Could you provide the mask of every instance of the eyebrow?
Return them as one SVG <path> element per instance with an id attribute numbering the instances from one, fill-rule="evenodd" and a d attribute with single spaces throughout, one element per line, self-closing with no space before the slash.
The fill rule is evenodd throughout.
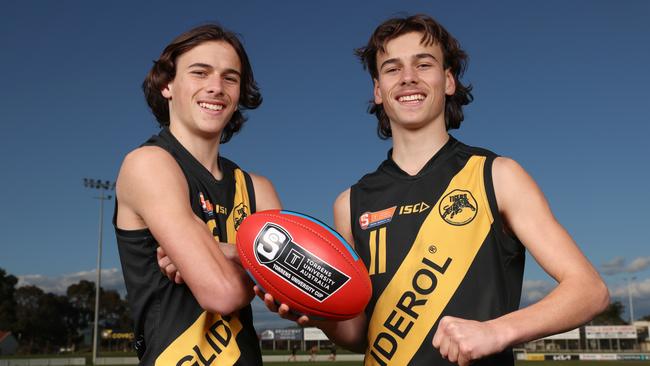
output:
<path id="1" fill-rule="evenodd" d="M 435 56 L 429 53 L 419 53 L 421 54 L 416 54 L 415 57 L 416 59 L 420 59 L 431 58 L 437 61 L 439 61 Z"/>
<path id="2" fill-rule="evenodd" d="M 197 67 L 206 68 L 208 68 L 212 69 L 213 67 L 211 65 L 203 63 L 196 63 L 189 65 L 188 68 Z"/>
<path id="3" fill-rule="evenodd" d="M 215 68 L 211 65 L 203 63 L 195 63 L 188 66 L 188 70 L 190 68 L 196 67 L 209 69 L 213 69 Z M 229 68 L 228 68 L 224 70 L 223 74 L 235 74 L 239 76 L 241 76 L 241 72 L 235 69 Z"/>
<path id="4" fill-rule="evenodd" d="M 435 56 L 429 53 L 421 53 L 414 55 L 414 58 L 420 60 L 418 59 L 423 59 L 430 58 L 439 61 Z M 392 58 L 386 60 L 381 64 L 379 69 L 381 69 L 385 66 L 389 64 L 399 64 L 400 60 L 397 58 Z"/>

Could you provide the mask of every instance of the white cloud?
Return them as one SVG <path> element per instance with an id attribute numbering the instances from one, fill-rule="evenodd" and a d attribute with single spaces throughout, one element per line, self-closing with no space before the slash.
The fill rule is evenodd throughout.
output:
<path id="1" fill-rule="evenodd" d="M 630 288 L 634 309 L 634 314 L 636 319 L 650 315 L 650 278 L 643 278 L 645 279 L 633 280 L 630 284 Z M 556 285 L 554 282 L 542 280 L 527 280 L 523 282 L 522 291 L 521 308 L 538 301 L 554 289 Z M 627 320 L 629 303 L 627 282 L 620 282 L 609 286 L 611 302 L 619 301 L 624 305 L 625 309 L 623 318 Z"/>
<path id="2" fill-rule="evenodd" d="M 96 280 L 96 270 L 89 270 L 55 276 L 46 276 L 38 274 L 31 274 L 18 276 L 18 282 L 16 287 L 31 285 L 37 286 L 45 292 L 49 292 L 57 294 L 65 294 L 68 287 L 82 280 L 87 280 L 93 282 Z M 101 287 L 105 289 L 116 290 L 123 296 L 125 293 L 125 286 L 121 270 L 117 268 L 101 269 Z"/>
<path id="3" fill-rule="evenodd" d="M 629 284 L 629 288 L 630 292 L 628 296 L 628 282 L 622 282 L 609 288 L 610 291 L 611 301 L 619 301 L 625 306 L 625 315 L 622 317 L 627 320 L 629 303 L 629 296 L 632 297 L 635 319 L 650 315 L 650 278 L 644 278 L 646 279 L 632 280 Z"/>
<path id="4" fill-rule="evenodd" d="M 638 281 L 632 280 L 629 284 L 629 295 L 634 299 L 650 299 L 650 278 L 646 278 Z M 629 283 L 625 282 L 610 288 L 610 295 L 613 297 L 619 297 L 627 299 L 628 297 L 628 284 Z"/>
<path id="5" fill-rule="evenodd" d="M 649 267 L 650 267 L 650 257 L 640 257 L 635 259 L 629 264 L 627 268 L 629 273 L 633 273 L 641 271 Z"/>
<path id="6" fill-rule="evenodd" d="M 522 285 L 522 294 L 521 303 L 522 307 L 538 301 L 545 296 L 555 288 L 556 284 L 553 282 L 542 280 L 525 280 Z"/>
<path id="7" fill-rule="evenodd" d="M 644 270 L 650 267 L 650 257 L 640 257 L 633 259 L 627 266 L 625 263 L 625 259 L 622 257 L 614 257 L 611 261 L 603 263 L 601 267 L 602 272 L 607 275 L 614 275 L 624 273 L 636 273 Z"/>
<path id="8" fill-rule="evenodd" d="M 623 268 L 625 263 L 625 259 L 622 257 L 616 257 L 611 260 L 611 261 L 603 263 L 601 266 L 602 272 L 608 275 L 616 274 L 621 272 Z"/>

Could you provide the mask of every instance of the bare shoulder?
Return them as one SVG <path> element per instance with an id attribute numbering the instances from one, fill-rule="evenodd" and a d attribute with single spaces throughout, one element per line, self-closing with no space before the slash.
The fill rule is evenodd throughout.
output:
<path id="1" fill-rule="evenodd" d="M 341 214 L 346 214 L 349 218 L 350 212 L 350 188 L 349 188 L 339 194 L 336 199 L 334 203 L 334 209 L 336 215 L 337 213 Z"/>
<path id="2" fill-rule="evenodd" d="M 273 209 L 281 209 L 282 207 L 280 200 L 274 186 L 270 180 L 263 176 L 251 173 L 249 173 L 252 181 L 255 192 L 256 206 L 258 211 Z"/>
<path id="3" fill-rule="evenodd" d="M 160 147 L 148 146 L 139 148 L 129 153 L 125 158 L 121 167 L 116 184 L 116 194 L 120 207 L 118 214 L 118 222 L 128 226 L 138 226 L 140 219 L 133 221 L 124 222 L 123 219 L 130 214 L 134 217 L 138 217 L 146 220 L 143 216 L 146 207 L 156 206 L 162 203 L 173 203 L 187 197 L 188 188 L 182 171 L 173 157 Z M 160 197 L 166 197 L 162 201 Z"/>
<path id="4" fill-rule="evenodd" d="M 335 201 L 333 206 L 334 222 L 336 230 L 345 238 L 348 243 L 354 246 L 351 224 L 350 201 L 350 190 L 349 188 L 339 194 Z"/>
<path id="5" fill-rule="evenodd" d="M 495 193 L 500 210 L 502 211 L 515 201 L 520 203 L 530 199 L 544 199 L 541 191 L 534 180 L 519 163 L 510 158 L 504 157 L 498 157 L 493 161 L 492 172 Z"/>
<path id="6" fill-rule="evenodd" d="M 520 164 L 512 158 L 499 156 L 501 157 L 496 157 L 493 163 L 492 170 L 493 177 L 495 180 L 504 181 L 521 178 L 522 175 L 528 176 L 528 174 Z"/>
<path id="7" fill-rule="evenodd" d="M 151 183 L 158 181 L 182 177 L 182 171 L 172 156 L 167 152 L 161 148 L 152 146 L 141 147 L 127 154 L 121 166 L 117 181 L 117 190 L 119 199 L 120 192 L 136 189 L 143 184 L 148 186 Z"/>
<path id="8" fill-rule="evenodd" d="M 274 189 L 272 182 L 267 178 L 261 175 L 260 175 L 248 172 L 254 185 L 256 189 Z"/>
<path id="9" fill-rule="evenodd" d="M 134 170 L 140 172 L 144 170 L 148 172 L 153 171 L 157 171 L 163 167 L 167 167 L 170 165 L 177 166 L 177 164 L 173 157 L 166 151 L 161 148 L 154 146 L 145 146 L 136 149 L 127 154 L 123 161 L 120 171 L 120 175 L 125 172 L 129 173 Z"/>

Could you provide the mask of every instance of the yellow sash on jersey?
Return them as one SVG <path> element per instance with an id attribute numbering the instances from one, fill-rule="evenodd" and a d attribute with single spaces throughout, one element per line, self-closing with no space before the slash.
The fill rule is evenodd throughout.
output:
<path id="1" fill-rule="evenodd" d="M 234 173 L 236 185 L 233 207 L 227 219 L 226 223 L 228 242 L 234 244 L 237 230 L 243 219 L 250 215 L 251 213 L 249 198 L 244 173 L 239 169 L 235 169 Z"/>
<path id="2" fill-rule="evenodd" d="M 241 352 L 236 340 L 236 336 L 242 330 L 242 325 L 236 313 L 230 316 L 223 316 L 203 311 L 200 316 L 157 357 L 155 366 L 179 365 L 185 365 L 189 366 L 199 364 L 232 365 L 240 358 Z M 250 205 L 244 174 L 240 169 L 235 169 L 235 192 L 233 208 L 226 221 L 226 226 L 228 243 L 235 244 L 237 229 L 242 219 L 251 214 Z M 212 228 L 211 223 L 207 223 L 211 231 L 216 223 L 212 222 Z"/>
<path id="3" fill-rule="evenodd" d="M 186 330 L 167 347 L 164 352 L 159 355 L 155 362 L 155 366 L 179 365 L 189 365 L 203 364 L 233 365 L 239 358 L 241 353 L 235 339 L 242 327 L 241 323 L 237 317 L 233 316 L 230 321 L 218 314 L 209 313 L 204 311 L 190 327 Z"/>
<path id="4" fill-rule="evenodd" d="M 486 157 L 473 156 L 451 181 L 445 192 L 426 218 L 410 250 L 386 288 L 380 296 L 370 319 L 367 337 L 368 343 L 364 365 L 407 365 L 418 349 L 461 283 L 486 237 L 493 221 L 484 187 L 483 170 Z M 405 245 L 408 243 L 388 243 L 388 245 Z"/>

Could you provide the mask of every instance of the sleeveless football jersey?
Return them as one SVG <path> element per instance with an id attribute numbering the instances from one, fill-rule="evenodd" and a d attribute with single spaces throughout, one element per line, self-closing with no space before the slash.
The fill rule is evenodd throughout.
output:
<path id="1" fill-rule="evenodd" d="M 124 230 L 115 226 L 119 252 L 130 305 L 135 323 L 136 349 L 141 365 L 262 365 L 261 354 L 252 320 L 252 311 L 249 304 L 237 313 L 227 316 L 207 312 L 202 309 L 186 285 L 177 285 L 162 274 L 157 263 L 156 252 L 158 244 L 148 229 L 136 230 Z M 143 146 L 158 146 L 169 152 L 176 160 L 184 173 L 189 189 L 189 201 L 195 214 L 204 221 L 217 241 L 235 244 L 236 229 L 245 217 L 255 211 L 255 200 L 251 177 L 226 158 L 219 157 L 219 164 L 224 177 L 219 181 L 193 157 L 174 137 L 168 129 L 163 129 L 159 135 L 151 137 Z M 118 207 L 116 202 L 114 225 Z"/>
<path id="2" fill-rule="evenodd" d="M 449 140 L 414 177 L 399 168 L 391 158 L 392 151 L 376 171 L 363 177 L 358 183 L 352 186 L 350 195 L 352 230 L 356 249 L 369 270 L 373 287 L 373 296 L 366 310 L 368 322 L 368 348 L 365 359 L 365 365 L 450 365 L 431 344 L 440 318 L 446 315 L 467 319 L 486 321 L 516 310 L 519 306 L 524 265 L 525 249 L 519 241 L 506 233 L 498 209 L 492 184 L 491 167 L 496 154 L 486 150 L 467 146 L 450 136 Z M 511 348 L 474 364 L 479 365 L 514 365 Z"/>

